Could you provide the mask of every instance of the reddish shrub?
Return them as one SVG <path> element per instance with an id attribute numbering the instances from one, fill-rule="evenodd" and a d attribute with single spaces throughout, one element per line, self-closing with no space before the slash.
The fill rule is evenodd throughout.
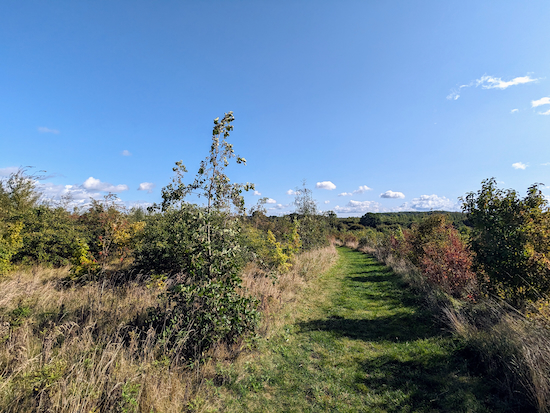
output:
<path id="1" fill-rule="evenodd" d="M 453 296 L 472 299 L 475 295 L 476 277 L 472 269 L 473 255 L 456 230 L 443 214 L 435 214 L 430 216 L 409 230 L 404 230 L 402 238 L 392 237 L 391 242 L 392 250 L 398 254 L 409 259 L 417 267 L 430 283 L 437 285 Z"/>

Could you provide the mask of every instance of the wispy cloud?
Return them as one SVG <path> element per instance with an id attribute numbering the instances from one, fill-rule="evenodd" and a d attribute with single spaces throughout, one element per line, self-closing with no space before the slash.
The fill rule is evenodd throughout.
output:
<path id="1" fill-rule="evenodd" d="M 544 115 L 550 115 L 550 110 L 549 110 L 545 112 L 539 112 L 539 114 Z"/>
<path id="2" fill-rule="evenodd" d="M 56 129 L 52 129 L 45 127 L 38 127 L 37 130 L 41 133 L 48 133 L 59 134 L 60 132 L 60 131 Z"/>
<path id="3" fill-rule="evenodd" d="M 509 81 L 504 81 L 500 78 L 485 75 L 476 80 L 476 86 L 480 86 L 484 89 L 499 89 L 503 90 L 511 86 L 529 83 L 536 81 L 540 79 L 532 79 L 529 75 L 521 77 L 517 77 Z"/>
<path id="4" fill-rule="evenodd" d="M 286 193 L 288 194 L 286 195 L 291 195 L 291 196 L 299 194 L 299 191 L 295 191 L 291 189 L 289 189 Z"/>
<path id="5" fill-rule="evenodd" d="M 469 84 L 459 86 L 451 91 L 451 92 L 446 98 L 449 100 L 456 100 L 460 97 L 461 89 L 464 88 L 469 87 L 473 85 L 473 81 Z"/>
<path id="6" fill-rule="evenodd" d="M 256 190 L 255 190 L 253 195 L 257 196 L 261 196 L 262 195 L 261 192 L 260 192 Z"/>
<path id="7" fill-rule="evenodd" d="M 519 109 L 515 108 L 517 109 L 512 109 L 510 113 L 513 113 L 511 114 L 519 112 Z"/>
<path id="8" fill-rule="evenodd" d="M 123 184 L 115 185 L 109 184 L 111 183 L 102 182 L 98 179 L 91 177 L 89 177 L 82 185 L 83 188 L 87 190 L 92 190 L 104 192 L 120 192 L 128 190 L 128 186 Z"/>
<path id="9" fill-rule="evenodd" d="M 323 181 L 321 182 L 317 182 L 315 187 L 319 189 L 334 190 L 336 187 L 337 186 L 330 181 Z"/>
<path id="10" fill-rule="evenodd" d="M 521 162 L 515 162 L 517 163 L 513 163 L 512 166 L 514 169 L 518 169 L 525 170 L 528 165 L 525 164 Z"/>
<path id="11" fill-rule="evenodd" d="M 140 191 L 147 191 L 147 193 L 152 193 L 153 190 L 156 184 L 148 182 L 142 182 L 144 183 L 140 183 L 138 189 Z"/>
<path id="12" fill-rule="evenodd" d="M 324 204 L 329 204 L 330 202 L 331 201 L 328 200 L 324 201 Z"/>
<path id="13" fill-rule="evenodd" d="M 129 152 L 131 151 L 125 150 L 124 150 L 120 153 L 124 156 L 130 156 L 133 155 Z"/>
<path id="14" fill-rule="evenodd" d="M 276 200 L 269 198 L 266 201 L 267 204 L 276 204 L 277 202 Z"/>
<path id="15" fill-rule="evenodd" d="M 385 192 L 379 195 L 382 198 L 401 199 L 406 197 L 405 196 L 402 192 L 396 192 L 389 190 Z"/>
<path id="16" fill-rule="evenodd" d="M 477 87 L 481 86 L 482 89 L 498 89 L 502 90 L 506 89 L 511 86 L 525 84 L 538 81 L 540 78 L 531 78 L 530 75 L 520 77 L 516 77 L 508 81 L 502 80 L 502 78 L 485 75 L 469 83 L 458 87 L 451 90 L 451 92 L 446 98 L 449 100 L 457 100 L 460 96 L 462 88 L 466 88 L 474 86 Z"/>
<path id="17" fill-rule="evenodd" d="M 354 194 L 349 192 L 344 192 L 337 195 L 340 196 L 351 196 Z"/>

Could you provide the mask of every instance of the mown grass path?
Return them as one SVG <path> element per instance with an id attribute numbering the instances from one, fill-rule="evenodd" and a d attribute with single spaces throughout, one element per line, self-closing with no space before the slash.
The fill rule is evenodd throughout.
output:
<path id="1" fill-rule="evenodd" d="M 312 284 L 302 297 L 281 333 L 261 346 L 262 356 L 251 359 L 223 386 L 217 390 L 225 411 L 290 412 L 458 412 L 501 411 L 506 410 L 491 393 L 488 381 L 469 373 L 466 361 L 460 355 L 460 344 L 434 322 L 434 317 L 423 309 L 418 298 L 403 286 L 398 276 L 369 256 L 346 248 L 339 248 L 339 263 Z"/>

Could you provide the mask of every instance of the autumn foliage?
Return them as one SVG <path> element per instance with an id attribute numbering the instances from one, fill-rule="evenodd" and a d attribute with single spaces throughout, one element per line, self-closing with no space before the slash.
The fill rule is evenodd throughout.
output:
<path id="1" fill-rule="evenodd" d="M 475 295 L 476 276 L 472 269 L 473 258 L 471 252 L 459 233 L 442 213 L 429 216 L 424 220 L 411 228 L 391 237 L 391 246 L 393 251 L 399 255 L 410 260 L 420 271 L 430 283 L 437 285 L 452 296 L 473 299 Z"/>

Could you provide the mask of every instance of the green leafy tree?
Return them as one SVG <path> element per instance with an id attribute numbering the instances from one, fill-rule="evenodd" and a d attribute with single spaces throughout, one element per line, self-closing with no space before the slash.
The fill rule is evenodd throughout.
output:
<path id="1" fill-rule="evenodd" d="M 159 257 L 153 261 L 161 267 L 156 269 L 149 267 L 150 271 L 163 271 L 182 274 L 182 281 L 170 289 L 162 298 L 162 305 L 152 311 L 150 319 L 161 332 L 163 340 L 175 361 L 192 357 L 198 357 L 215 342 L 222 341 L 230 342 L 254 329 L 257 317 L 255 301 L 240 294 L 240 271 L 244 262 L 241 257 L 245 251 L 240 243 L 240 215 L 245 211 L 242 192 L 255 188 L 252 184 L 232 184 L 224 171 L 233 157 L 238 164 L 246 164 L 245 159 L 235 155 L 232 145 L 227 142 L 234 118 L 231 111 L 221 119 L 215 118 L 209 155 L 201 164 L 194 180 L 189 184 L 184 183 L 184 174 L 188 171 L 180 160 L 173 169 L 176 174 L 171 183 L 162 190 L 163 204 L 151 208 L 152 216 L 144 232 L 143 243 L 137 254 L 137 265 L 143 268 L 151 265 L 145 262 L 150 257 Z M 205 206 L 198 206 L 185 202 L 189 194 L 205 199 Z"/>
<path id="2" fill-rule="evenodd" d="M 550 292 L 550 216 L 546 199 L 539 188 L 540 184 L 531 185 L 524 198 L 519 197 L 516 191 L 511 189 L 505 190 L 498 189 L 495 178 L 482 181 L 482 188 L 477 192 L 471 192 L 464 198 L 463 211 L 468 214 L 468 220 L 473 227 L 471 235 L 471 246 L 475 254 L 475 263 L 480 281 L 487 292 L 499 295 L 517 305 L 521 305 L 526 301 L 535 300 Z"/>
<path id="3" fill-rule="evenodd" d="M 382 222 L 379 216 L 373 213 L 369 212 L 362 216 L 359 222 L 359 223 L 365 227 L 377 228 Z"/>
<path id="4" fill-rule="evenodd" d="M 317 205 L 312 195 L 312 191 L 306 187 L 305 182 L 301 188 L 297 188 L 295 192 L 295 197 L 294 204 L 296 208 L 292 218 L 297 220 L 301 242 L 301 246 L 303 250 L 309 250 L 323 246 L 328 245 L 328 223 L 325 217 L 318 212 Z"/>
<path id="5" fill-rule="evenodd" d="M 0 273 L 4 273 L 10 270 L 14 258 L 23 246 L 23 234 L 25 231 L 25 224 L 34 207 L 38 204 L 40 194 L 36 189 L 36 182 L 35 177 L 26 174 L 25 169 L 21 169 L 16 172 L 11 174 L 5 179 L 0 179 Z"/>

